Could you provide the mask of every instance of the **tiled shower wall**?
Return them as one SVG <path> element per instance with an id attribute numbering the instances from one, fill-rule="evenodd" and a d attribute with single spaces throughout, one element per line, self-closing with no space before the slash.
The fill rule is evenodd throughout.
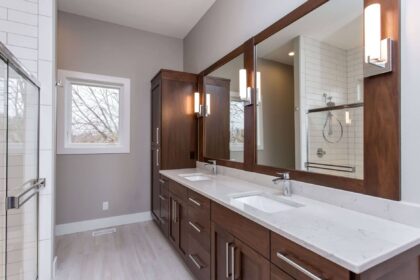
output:
<path id="1" fill-rule="evenodd" d="M 40 176 L 45 177 L 47 181 L 46 188 L 41 191 L 40 198 L 39 243 L 39 280 L 51 279 L 53 248 L 52 244 L 54 217 L 53 204 L 54 192 L 55 132 L 55 102 L 53 82 L 55 78 L 55 39 L 56 5 L 55 0 L 0 0 L 0 39 L 41 83 L 41 106 L 40 113 L 41 117 L 40 138 Z"/>
<path id="2" fill-rule="evenodd" d="M 301 37 L 299 41 L 303 62 L 299 78 L 304 80 L 304 87 L 301 93 L 306 103 L 301 106 L 305 112 L 310 109 L 326 106 L 324 95 L 332 96 L 332 101 L 337 105 L 359 102 L 362 102 L 363 94 L 362 82 L 363 78 L 362 49 L 358 48 L 348 50 L 344 50 L 307 37 Z M 311 171 L 358 178 L 363 176 L 363 108 L 332 111 L 333 115 L 343 124 L 343 138 L 337 143 L 329 143 L 323 139 L 322 133 L 328 112 L 311 113 L 307 115 L 308 137 L 308 147 L 300 147 L 304 150 L 308 149 L 308 156 L 307 161 L 328 164 L 351 166 L 356 167 L 356 173 L 344 173 L 340 171 L 329 171 L 312 168 Z M 345 111 L 350 111 L 351 124 L 345 124 Z M 317 151 L 320 147 L 327 153 L 322 157 L 317 157 Z M 333 133 L 339 133 L 338 124 L 334 119 Z"/>

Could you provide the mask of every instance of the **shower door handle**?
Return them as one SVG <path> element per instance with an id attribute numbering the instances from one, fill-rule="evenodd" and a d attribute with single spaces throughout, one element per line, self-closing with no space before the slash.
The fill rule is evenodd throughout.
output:
<path id="1" fill-rule="evenodd" d="M 40 178 L 38 179 L 30 180 L 26 182 L 22 185 L 22 187 L 28 184 L 32 185 L 17 196 L 13 196 L 7 197 L 7 209 L 18 209 L 21 207 L 39 192 L 42 187 L 45 187 L 45 178 Z"/>

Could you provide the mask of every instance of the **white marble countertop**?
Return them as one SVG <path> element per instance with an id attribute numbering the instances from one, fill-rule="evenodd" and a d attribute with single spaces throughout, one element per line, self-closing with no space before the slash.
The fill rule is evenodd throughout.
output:
<path id="1" fill-rule="evenodd" d="M 160 171 L 161 174 L 220 204 L 308 249 L 329 260 L 355 273 L 360 273 L 415 246 L 420 244 L 420 229 L 410 226 L 343 208 L 294 194 L 290 197 L 284 198 L 305 206 L 271 214 L 263 212 L 251 207 L 242 207 L 233 202 L 231 198 L 251 193 L 263 193 L 274 196 L 281 194 L 281 189 L 266 187 L 236 178 L 223 175 L 208 175 L 212 180 L 192 182 L 180 176 L 180 174 L 197 173 L 203 173 L 202 169 L 181 169 L 177 170 L 166 170 Z"/>

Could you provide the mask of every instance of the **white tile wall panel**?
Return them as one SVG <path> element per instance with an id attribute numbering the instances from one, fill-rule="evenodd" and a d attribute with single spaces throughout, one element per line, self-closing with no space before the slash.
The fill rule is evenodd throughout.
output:
<path id="1" fill-rule="evenodd" d="M 4 7 L 0 7 L 0 19 L 7 19 L 7 9 Z"/>
<path id="2" fill-rule="evenodd" d="M 0 31 L 0 41 L 6 43 L 7 39 L 7 33 L 3 31 Z"/>
<path id="3" fill-rule="evenodd" d="M 5 7 L 9 9 L 12 9 L 21 11 L 33 14 L 38 14 L 38 7 L 37 3 L 35 3 L 23 0 L 0 0 L 0 7 Z"/>
<path id="4" fill-rule="evenodd" d="M 45 87 L 42 85 L 52 85 L 53 83 L 52 76 L 53 70 L 54 72 L 52 62 L 49 61 L 39 60 L 38 64 L 39 70 L 39 74 L 38 78 L 41 85 L 42 90 L 41 91 L 41 105 L 52 105 L 52 87 Z"/>
<path id="5" fill-rule="evenodd" d="M 7 20 L 1 20 L 0 18 L 0 31 L 9 32 L 22 35 L 31 36 L 37 38 L 38 34 L 38 27 L 20 23 L 16 22 L 12 22 Z"/>
<path id="6" fill-rule="evenodd" d="M 38 15 L 11 9 L 8 9 L 7 18 L 10 21 L 17 22 L 33 26 L 37 26 L 38 24 Z"/>
<path id="7" fill-rule="evenodd" d="M 40 133 L 40 150 L 51 150 L 53 149 L 52 144 L 52 132 L 51 132 L 53 128 L 52 125 L 53 121 L 51 117 L 52 115 L 52 106 L 45 105 L 41 105 L 40 114 L 40 129 L 41 131 L 45 131 L 45 133 Z"/>
<path id="8" fill-rule="evenodd" d="M 50 0 L 39 0 L 39 14 L 42 15 L 52 17 L 53 7 L 53 2 Z"/>
<path id="9" fill-rule="evenodd" d="M 10 45 L 27 48 L 33 49 L 37 49 L 38 47 L 38 39 L 34 37 L 26 36 L 12 33 L 8 33 L 7 38 L 7 44 Z"/>
<path id="10" fill-rule="evenodd" d="M 21 47 L 10 45 L 6 45 L 18 59 L 23 59 L 32 60 L 36 61 L 38 58 L 38 52 L 37 50 Z"/>
<path id="11" fill-rule="evenodd" d="M 304 80 L 305 87 L 304 92 L 306 102 L 306 106 L 305 110 L 322 107 L 326 106 L 323 94 L 334 97 L 332 99 L 337 105 L 363 101 L 357 98 L 358 96 L 363 97 L 363 90 L 359 84 L 363 77 L 362 61 L 363 57 L 362 49 L 358 48 L 350 50 L 343 50 L 303 36 L 302 41 L 305 60 L 304 69 L 301 69 L 301 76 Z M 308 114 L 308 134 L 310 144 L 308 148 L 308 161 L 315 162 L 341 165 L 356 166 L 356 173 L 350 176 L 361 178 L 363 174 L 363 108 L 350 110 L 352 121 L 352 125 L 345 125 L 345 111 L 333 111 L 334 118 L 337 118 L 343 124 L 343 139 L 338 143 L 328 143 L 323 137 L 323 131 L 328 112 L 316 113 Z M 316 154 L 318 148 L 324 149 L 328 153 L 320 159 Z M 323 170 L 322 173 L 344 176 L 343 172 L 329 171 Z M 310 169 L 314 172 L 322 172 L 318 169 Z M 335 133 L 338 133 L 338 127 L 335 125 Z"/>
<path id="12" fill-rule="evenodd" d="M 52 61 L 54 59 L 53 54 L 54 56 L 53 47 L 53 33 L 52 18 L 50 17 L 43 16 L 39 16 L 39 29 L 43 31 L 44 32 L 40 32 L 39 37 L 39 59 L 44 60 Z"/>

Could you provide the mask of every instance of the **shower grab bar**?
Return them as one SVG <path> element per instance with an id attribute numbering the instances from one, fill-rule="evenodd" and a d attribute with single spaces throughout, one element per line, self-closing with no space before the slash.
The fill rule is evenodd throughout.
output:
<path id="1" fill-rule="evenodd" d="M 45 187 L 45 178 L 41 178 L 37 180 L 30 180 L 26 182 L 22 185 L 22 187 L 30 183 L 33 185 L 18 195 L 17 196 L 13 196 L 7 197 L 7 209 L 18 209 L 22 206 L 40 191 L 41 187 Z M 23 200 L 22 202 L 21 200 L 22 198 L 32 190 L 34 190 L 34 192 Z"/>
<path id="2" fill-rule="evenodd" d="M 356 171 L 356 167 L 352 166 L 338 165 L 330 164 L 326 164 L 311 162 L 306 162 L 305 165 L 306 168 L 313 168 L 325 170 L 337 171 L 351 173 L 355 173 Z"/>

